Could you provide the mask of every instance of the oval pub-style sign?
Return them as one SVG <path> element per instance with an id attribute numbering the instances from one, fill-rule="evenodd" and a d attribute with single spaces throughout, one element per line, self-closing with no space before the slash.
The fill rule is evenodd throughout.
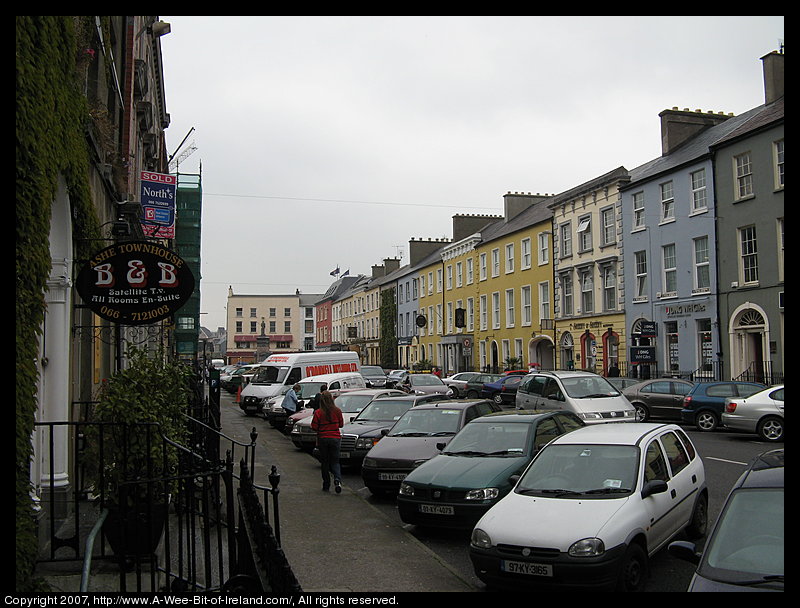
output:
<path id="1" fill-rule="evenodd" d="M 170 316 L 183 306 L 193 293 L 195 282 L 194 276 L 184 260 L 170 250 L 152 243 L 134 241 L 115 244 L 94 254 L 81 270 L 78 276 L 76 287 L 79 294 L 90 309 L 104 319 L 127 325 L 139 325 L 153 323 Z"/>

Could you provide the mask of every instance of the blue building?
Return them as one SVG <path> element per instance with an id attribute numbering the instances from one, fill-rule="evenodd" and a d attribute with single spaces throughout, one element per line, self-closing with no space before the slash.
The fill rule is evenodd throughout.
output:
<path id="1" fill-rule="evenodd" d="M 681 375 L 696 378 L 713 377 L 718 371 L 716 366 L 721 353 L 717 297 L 716 218 L 713 155 L 710 148 L 748 120 L 754 110 L 738 116 L 674 109 L 661 112 L 662 156 L 631 170 L 629 183 L 621 188 L 626 325 L 628 337 L 630 374 L 648 378 L 660 375 Z"/>

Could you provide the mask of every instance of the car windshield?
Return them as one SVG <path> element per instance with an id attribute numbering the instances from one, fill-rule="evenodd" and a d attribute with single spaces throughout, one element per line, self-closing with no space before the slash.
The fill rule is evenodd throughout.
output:
<path id="1" fill-rule="evenodd" d="M 599 376 L 582 376 L 573 378 L 563 378 L 561 380 L 565 390 L 570 397 L 577 398 L 593 398 L 612 397 L 619 396 L 620 392 L 604 378 Z"/>
<path id="2" fill-rule="evenodd" d="M 359 412 L 369 403 L 374 399 L 374 395 L 365 395 L 343 394 L 335 398 L 336 405 L 345 413 L 355 413 Z"/>
<path id="3" fill-rule="evenodd" d="M 462 411 L 451 409 L 420 409 L 412 408 L 405 413 L 390 431 L 389 436 L 399 437 L 418 436 L 444 436 L 453 435 L 457 432 Z"/>
<path id="4" fill-rule="evenodd" d="M 528 495 L 551 496 L 582 496 L 615 497 L 631 493 L 635 489 L 639 449 L 633 446 L 603 445 L 551 445 L 544 448 L 523 475 L 515 489 L 516 493 Z"/>
<path id="5" fill-rule="evenodd" d="M 286 376 L 289 370 L 289 366 L 278 366 L 270 365 L 268 366 L 262 366 L 257 369 L 252 381 L 255 384 L 261 384 L 282 383 Z"/>
<path id="6" fill-rule="evenodd" d="M 377 399 L 373 401 L 360 412 L 353 422 L 397 421 L 413 404 L 410 400 Z"/>
<path id="7" fill-rule="evenodd" d="M 762 489 L 738 489 L 729 499 L 707 544 L 703 559 L 698 571 L 702 576 L 734 584 L 752 585 L 774 581 L 783 582 L 784 568 L 784 488 L 766 488 Z"/>
<path id="8" fill-rule="evenodd" d="M 308 399 L 319 393 L 321 388 L 325 383 L 321 382 L 301 382 L 300 385 L 300 389 L 299 398 L 304 399 Z"/>
<path id="9" fill-rule="evenodd" d="M 529 436 L 532 425 L 523 422 L 497 421 L 488 423 L 475 423 L 467 424 L 453 439 L 442 453 L 452 456 L 505 456 L 518 457 L 528 454 L 530 445 Z"/>
<path id="10" fill-rule="evenodd" d="M 439 385 L 443 384 L 441 380 L 437 377 L 432 375 L 421 375 L 417 376 L 413 375 L 410 375 L 409 378 L 412 385 L 417 386 L 424 386 Z"/>
<path id="11" fill-rule="evenodd" d="M 373 366 L 362 366 L 361 371 L 362 375 L 369 376 L 383 376 L 385 375 L 382 368 Z"/>

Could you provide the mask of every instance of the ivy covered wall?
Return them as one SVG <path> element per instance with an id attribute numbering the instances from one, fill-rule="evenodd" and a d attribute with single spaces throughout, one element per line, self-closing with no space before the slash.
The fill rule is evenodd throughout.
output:
<path id="1" fill-rule="evenodd" d="M 37 539 L 30 480 L 31 440 L 37 407 L 38 357 L 39 336 L 45 312 L 44 296 L 51 265 L 49 245 L 51 206 L 56 195 L 58 176 L 63 176 L 67 184 L 75 239 L 95 238 L 100 234 L 89 185 L 90 160 L 85 134 L 89 115 L 77 68 L 78 57 L 82 51 L 79 33 L 89 27 L 91 17 L 51 16 L 16 16 L 16 420 L 16 591 L 21 592 L 35 590 L 39 584 L 32 576 L 37 554 Z M 76 249 L 74 259 L 80 259 L 86 253 Z"/>

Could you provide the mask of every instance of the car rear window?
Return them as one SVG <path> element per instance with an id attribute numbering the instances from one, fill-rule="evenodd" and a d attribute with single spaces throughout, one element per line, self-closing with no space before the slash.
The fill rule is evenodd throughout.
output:
<path id="1" fill-rule="evenodd" d="M 730 384 L 724 384 L 722 385 L 716 385 L 708 387 L 706 393 L 709 396 L 718 396 L 722 397 L 737 396 L 737 394 L 734 385 Z"/>

